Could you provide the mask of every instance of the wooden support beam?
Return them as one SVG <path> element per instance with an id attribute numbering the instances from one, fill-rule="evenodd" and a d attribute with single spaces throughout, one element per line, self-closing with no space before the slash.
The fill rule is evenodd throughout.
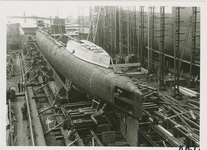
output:
<path id="1" fill-rule="evenodd" d="M 52 117 L 63 116 L 63 114 L 51 114 L 53 115 L 49 115 L 48 117 Z M 40 117 L 47 116 L 45 115 L 37 115 Z"/>
<path id="2" fill-rule="evenodd" d="M 35 96 L 31 98 L 33 99 L 43 98 L 47 98 L 47 96 L 46 95 L 41 95 L 43 96 Z"/>
<path id="3" fill-rule="evenodd" d="M 24 74 L 25 75 L 34 67 L 30 67 Z"/>
<path id="4" fill-rule="evenodd" d="M 112 68 L 116 67 L 114 68 L 120 68 L 133 67 L 139 67 L 142 65 L 139 63 L 128 63 L 124 64 L 114 64 L 109 66 Z"/>
<path id="5" fill-rule="evenodd" d="M 27 85 L 28 84 L 35 79 L 38 75 L 39 74 L 36 75 L 30 80 L 25 84 Z"/>
<path id="6" fill-rule="evenodd" d="M 44 112 L 54 107 L 52 106 L 49 107 L 45 109 L 40 112 L 39 113 L 39 114 Z"/>
<path id="7" fill-rule="evenodd" d="M 48 85 L 50 82 L 46 83 L 48 84 L 43 85 L 39 88 L 38 88 L 32 92 L 35 92 Z"/>
<path id="8" fill-rule="evenodd" d="M 46 132 L 43 134 L 45 135 L 54 129 L 60 126 L 61 124 L 62 126 L 62 122 L 60 123 Z"/>

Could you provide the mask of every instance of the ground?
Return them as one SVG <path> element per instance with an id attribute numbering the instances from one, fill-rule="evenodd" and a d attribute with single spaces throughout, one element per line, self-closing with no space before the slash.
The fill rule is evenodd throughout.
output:
<path id="1" fill-rule="evenodd" d="M 21 108 L 23 105 L 25 101 L 24 98 L 24 96 L 18 96 L 14 102 L 11 102 L 11 108 L 13 109 L 14 115 L 17 121 L 15 122 L 14 123 L 14 145 L 19 146 L 28 146 L 30 145 L 29 136 L 29 129 L 28 127 L 29 125 L 27 120 L 23 120 L 22 111 L 21 113 Z M 22 80 L 21 79 L 21 75 L 20 64 L 19 57 L 16 53 L 16 55 L 13 59 L 15 63 L 15 76 L 14 76 L 9 79 L 7 79 L 7 87 L 5 88 L 9 89 L 9 87 L 14 86 L 16 89 L 16 94 L 20 93 L 19 92 L 18 85 L 18 81 Z M 21 91 L 20 91 L 21 93 L 23 92 Z"/>

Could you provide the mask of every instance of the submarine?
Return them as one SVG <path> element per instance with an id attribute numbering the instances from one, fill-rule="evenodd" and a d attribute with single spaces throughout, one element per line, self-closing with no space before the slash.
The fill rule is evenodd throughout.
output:
<path id="1" fill-rule="evenodd" d="M 111 58 L 107 52 L 102 48 L 97 45 L 86 40 L 76 40 L 72 38 L 67 38 L 67 44 L 62 43 L 57 40 L 42 28 L 37 28 L 36 33 L 36 41 L 37 45 L 41 52 L 47 60 L 53 67 L 57 72 L 65 78 L 71 81 L 74 86 L 79 90 L 83 92 L 92 97 L 96 98 L 109 104 L 113 106 L 135 118 L 141 118 L 142 112 L 142 93 L 131 79 L 126 75 L 119 75 L 112 66 L 113 66 L 113 62 Z"/>

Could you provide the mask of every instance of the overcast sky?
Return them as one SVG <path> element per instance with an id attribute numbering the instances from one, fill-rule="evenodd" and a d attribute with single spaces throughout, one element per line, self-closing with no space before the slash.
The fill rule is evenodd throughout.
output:
<path id="1" fill-rule="evenodd" d="M 58 1 L 34 1 L 28 2 L 21 1 L 17 2 L 13 1 L 8 1 L 10 2 L 4 2 L 3 8 L 4 8 L 3 13 L 7 15 L 5 16 L 23 16 L 24 13 L 24 11 L 26 16 L 31 16 L 35 15 L 36 16 L 47 17 L 52 16 L 50 17 L 55 17 L 57 14 L 58 12 L 58 16 L 61 18 L 64 18 L 68 16 L 69 15 L 73 16 L 75 19 L 77 16 L 77 11 L 78 7 L 82 7 L 84 10 L 84 15 L 88 15 L 89 13 L 89 4 L 82 2 L 83 3 L 78 2 L 62 1 L 56 2 Z"/>
<path id="2" fill-rule="evenodd" d="M 87 16 L 89 15 L 89 6 L 93 5 L 97 5 L 101 3 L 90 2 L 86 2 L 74 1 L 36 1 L 16 1 L 18 2 L 13 1 L 9 1 L 5 2 L 4 0 L 3 10 L 3 14 L 6 14 L 6 16 L 23 16 L 24 13 L 24 11 L 26 16 L 31 16 L 36 15 L 34 16 L 49 17 L 55 17 L 58 13 L 58 15 L 60 18 L 64 18 L 70 15 L 74 18 L 77 18 L 77 13 L 78 7 L 82 7 L 84 10 L 84 15 Z M 118 4 L 119 5 L 121 4 L 116 2 L 114 5 Z M 104 5 L 111 5 L 105 3 Z M 145 7 L 145 10 L 147 10 L 147 7 Z M 166 12 L 167 10 L 169 8 L 166 8 Z M 122 6 L 124 6 L 127 4 L 125 3 L 126 4 Z"/>

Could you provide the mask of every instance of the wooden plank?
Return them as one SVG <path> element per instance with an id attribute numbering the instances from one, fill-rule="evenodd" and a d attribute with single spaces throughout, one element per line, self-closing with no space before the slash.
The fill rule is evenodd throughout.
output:
<path id="1" fill-rule="evenodd" d="M 55 136 L 56 139 L 60 139 L 64 138 L 63 135 L 59 135 Z"/>
<path id="2" fill-rule="evenodd" d="M 59 124 L 55 126 L 46 132 L 45 131 L 44 135 L 48 133 L 59 126 L 63 124 L 61 123 L 59 123 Z"/>
<path id="3" fill-rule="evenodd" d="M 78 141 L 79 145 L 80 146 L 84 146 L 82 139 L 80 137 L 77 132 L 75 132 L 75 136 Z"/>
<path id="4" fill-rule="evenodd" d="M 69 130 L 64 130 L 63 127 L 60 127 L 62 133 L 64 137 L 66 145 L 68 145 L 72 142 L 69 141 L 68 133 L 67 135 L 68 131 Z"/>
<path id="5" fill-rule="evenodd" d="M 63 116 L 63 114 L 56 114 L 50 113 L 53 114 L 48 116 L 48 117 L 52 117 Z M 43 115 L 39 115 L 37 116 L 42 117 L 47 115 L 49 114 L 45 114 Z"/>
<path id="6" fill-rule="evenodd" d="M 119 68 L 124 67 L 122 68 L 127 67 L 138 67 L 142 65 L 139 63 L 127 63 L 125 64 L 114 64 L 109 66 L 112 68 Z"/>
<path id="7" fill-rule="evenodd" d="M 33 96 L 32 99 L 43 98 L 47 98 L 47 96 L 45 95 L 41 95 L 43 96 Z"/>
<path id="8" fill-rule="evenodd" d="M 97 144 L 99 145 L 97 146 L 103 146 L 103 145 L 99 139 L 96 135 L 94 131 L 91 129 L 90 128 L 90 132 L 95 139 Z"/>
<path id="9" fill-rule="evenodd" d="M 42 84 L 38 83 L 30 83 L 25 86 L 40 86 Z"/>
<path id="10" fill-rule="evenodd" d="M 16 93 L 16 97 L 21 96 L 25 96 L 25 93 Z"/>
<path id="11" fill-rule="evenodd" d="M 193 119 L 196 120 L 196 118 L 192 110 L 190 110 L 190 113 Z"/>

